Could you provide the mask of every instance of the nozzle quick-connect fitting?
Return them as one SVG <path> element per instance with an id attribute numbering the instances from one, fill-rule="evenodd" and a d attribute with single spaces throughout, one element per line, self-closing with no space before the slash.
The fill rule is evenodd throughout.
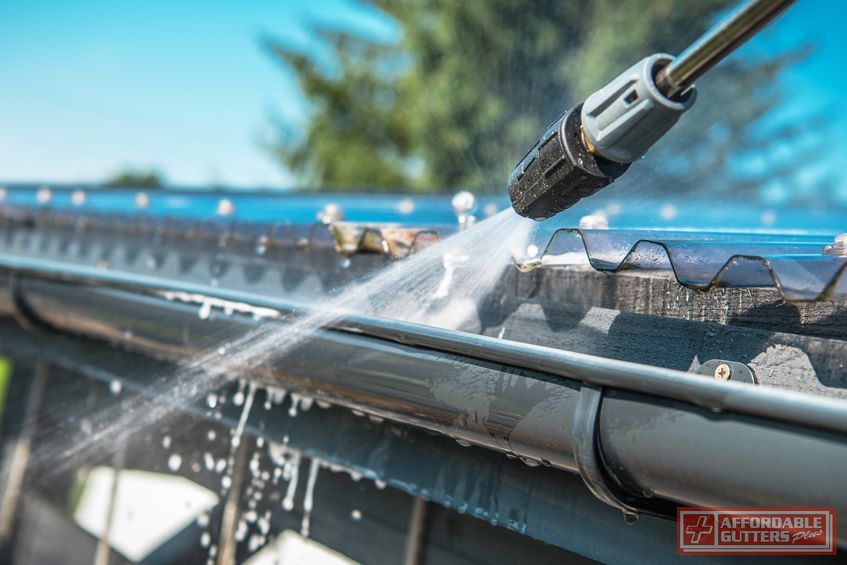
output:
<path id="1" fill-rule="evenodd" d="M 674 59 L 670 54 L 655 54 L 643 59 L 586 99 L 581 111 L 582 126 L 586 141 L 595 153 L 617 163 L 631 163 L 638 160 L 676 123 L 680 116 L 694 104 L 697 95 L 693 87 L 674 99 L 666 97 L 656 85 L 655 78 L 658 72 Z"/>

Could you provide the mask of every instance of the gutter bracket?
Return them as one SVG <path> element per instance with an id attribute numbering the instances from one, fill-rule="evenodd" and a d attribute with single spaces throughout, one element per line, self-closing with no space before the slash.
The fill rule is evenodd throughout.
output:
<path id="1" fill-rule="evenodd" d="M 22 287 L 22 276 L 16 271 L 9 271 L 9 297 L 12 309 L 12 316 L 19 324 L 23 328 L 33 334 L 41 334 L 49 332 L 51 328 L 43 322 L 38 317 L 26 301 Z"/>
<path id="2" fill-rule="evenodd" d="M 609 475 L 602 461 L 598 436 L 599 420 L 598 416 L 603 397 L 603 389 L 583 383 L 575 411 L 573 427 L 574 454 L 579 474 L 593 495 L 605 503 L 622 511 L 627 522 L 632 524 L 637 520 L 639 511 L 626 500 L 632 498 L 621 489 Z"/>

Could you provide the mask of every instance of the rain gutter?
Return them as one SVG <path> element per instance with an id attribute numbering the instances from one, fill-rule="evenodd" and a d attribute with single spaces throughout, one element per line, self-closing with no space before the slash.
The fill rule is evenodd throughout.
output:
<path id="1" fill-rule="evenodd" d="M 579 474 L 596 497 L 632 516 L 643 513 L 672 516 L 676 505 L 825 506 L 847 513 L 847 494 L 842 473 L 847 466 L 847 412 L 842 401 L 748 384 L 716 381 L 699 375 L 407 323 L 363 317 L 348 317 L 333 324 L 291 351 L 250 374 L 267 385 L 279 386 L 370 414 L 449 435 L 461 443 L 475 444 L 516 456 L 531 465 L 542 464 Z M 217 336 L 241 331 L 258 323 L 246 313 L 199 321 L 195 299 L 216 299 L 273 310 L 289 315 L 304 309 L 274 298 L 154 277 L 128 276 L 56 261 L 0 255 L 0 309 L 31 327 L 81 333 L 175 360 L 193 355 L 213 344 Z M 167 300 L 162 293 L 182 293 L 184 300 Z M 847 529 L 840 527 L 838 538 L 847 543 Z"/>

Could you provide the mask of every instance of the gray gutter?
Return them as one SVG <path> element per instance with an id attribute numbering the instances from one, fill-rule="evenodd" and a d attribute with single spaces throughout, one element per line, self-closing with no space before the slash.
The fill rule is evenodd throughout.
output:
<path id="1" fill-rule="evenodd" d="M 669 514 L 676 504 L 699 505 L 829 506 L 847 512 L 847 491 L 843 486 L 843 469 L 847 467 L 847 413 L 842 402 L 803 394 L 708 379 L 686 373 L 392 321 L 354 317 L 340 322 L 257 374 L 265 382 L 294 389 L 382 417 L 448 434 L 460 441 L 479 445 L 580 474 L 597 497 L 629 514 L 646 513 Z M 178 290 L 287 311 L 284 301 L 147 277 L 122 278 L 120 274 L 16 257 L 12 262 L 17 274 L 0 284 L 5 296 L 0 308 L 57 329 L 87 334 L 170 357 L 189 355 L 222 331 L 254 323 L 246 316 L 198 323 L 196 306 L 155 297 L 157 290 Z M 155 328 L 141 338 L 126 339 L 126 326 Z M 847 529 L 841 526 L 839 540 L 847 542 Z M 55 278 L 87 283 L 70 285 Z"/>

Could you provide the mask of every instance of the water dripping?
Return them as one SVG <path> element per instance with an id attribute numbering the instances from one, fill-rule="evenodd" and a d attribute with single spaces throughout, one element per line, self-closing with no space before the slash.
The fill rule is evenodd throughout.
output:
<path id="1" fill-rule="evenodd" d="M 257 525 L 261 534 L 265 536 L 269 533 L 270 529 L 270 520 L 267 514 L 257 519 Z"/>
<path id="2" fill-rule="evenodd" d="M 255 249 L 256 254 L 260 255 L 264 255 L 267 251 L 269 239 L 265 234 L 258 239 Z"/>
<path id="3" fill-rule="evenodd" d="M 266 540 L 265 536 L 258 534 L 252 534 L 248 542 L 248 550 L 252 553 L 256 552 L 259 549 L 264 545 Z"/>
<path id="4" fill-rule="evenodd" d="M 286 464 L 284 471 L 284 476 L 287 475 L 289 482 L 285 497 L 282 502 L 283 509 L 290 512 L 294 506 L 294 499 L 299 478 L 300 455 L 299 452 L 292 452 L 291 458 Z"/>
<path id="5" fill-rule="evenodd" d="M 301 524 L 301 536 L 308 538 L 310 535 L 310 520 L 314 502 L 314 491 L 320 467 L 320 461 L 315 458 L 311 458 L 309 473 L 303 505 L 303 516 Z"/>
<path id="6" fill-rule="evenodd" d="M 282 388 L 270 387 L 266 387 L 266 398 L 264 406 L 266 410 L 270 410 L 273 405 L 277 405 L 281 404 L 284 400 L 287 394 L 287 390 Z"/>
<path id="7" fill-rule="evenodd" d="M 231 443 L 233 451 L 239 446 L 253 402 L 255 394 L 255 386 L 251 383 L 248 388 L 241 415 L 236 429 L 232 437 Z"/>
<path id="8" fill-rule="evenodd" d="M 288 413 L 289 417 L 296 417 L 298 413 L 298 408 L 304 412 L 309 410 L 313 402 L 313 398 L 294 393 L 290 393 L 291 402 Z"/>

